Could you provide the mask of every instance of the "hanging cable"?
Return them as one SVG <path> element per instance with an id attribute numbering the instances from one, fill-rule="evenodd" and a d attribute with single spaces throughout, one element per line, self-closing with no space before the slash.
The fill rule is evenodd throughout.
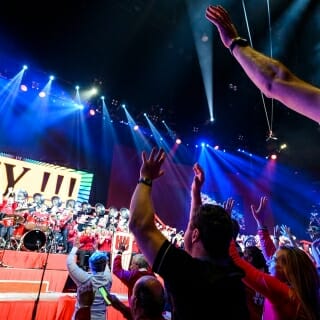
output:
<path id="1" fill-rule="evenodd" d="M 273 58 L 273 49 L 272 36 L 272 32 L 271 15 L 270 6 L 270 2 L 271 1 L 267 0 L 268 19 L 269 35 L 269 41 L 270 53 L 270 57 Z M 275 99 L 271 98 L 271 112 L 270 123 L 271 123 L 270 127 L 269 138 L 275 138 L 273 135 L 273 127 L 274 109 L 274 100 Z"/>
<path id="2" fill-rule="evenodd" d="M 273 109 L 273 99 L 272 101 L 271 120 L 271 125 L 270 123 L 267 110 L 266 105 L 264 94 L 260 91 L 261 96 L 264 110 L 266 118 L 269 134 L 267 138 L 267 140 L 276 138 L 273 135 L 272 129 Z M 253 44 L 247 15 L 247 12 L 244 0 L 242 0 L 242 5 L 244 13 L 245 20 L 247 29 L 248 36 L 251 47 L 253 48 Z M 269 1 L 267 0 L 268 2 L 268 7 L 269 27 L 269 36 L 271 40 L 271 27 L 270 18 L 269 5 Z M 271 45 L 271 50 L 272 48 L 272 43 Z"/>

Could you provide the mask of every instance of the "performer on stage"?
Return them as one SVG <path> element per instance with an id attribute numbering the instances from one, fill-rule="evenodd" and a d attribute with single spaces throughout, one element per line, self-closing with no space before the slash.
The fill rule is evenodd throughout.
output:
<path id="1" fill-rule="evenodd" d="M 83 270 L 88 270 L 89 265 L 88 264 L 88 259 L 91 254 L 96 250 L 96 239 L 91 227 L 87 226 L 84 231 L 80 234 L 79 239 L 79 251 L 78 249 L 79 265 Z"/>

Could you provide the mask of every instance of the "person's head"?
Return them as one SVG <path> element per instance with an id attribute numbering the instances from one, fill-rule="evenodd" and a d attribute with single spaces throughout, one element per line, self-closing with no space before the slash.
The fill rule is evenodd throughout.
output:
<path id="1" fill-rule="evenodd" d="M 133 255 L 130 266 L 130 270 L 148 269 L 149 267 L 149 265 L 144 255 L 139 253 L 140 254 L 137 254 Z"/>
<path id="2" fill-rule="evenodd" d="M 152 276 L 143 276 L 137 280 L 134 286 L 132 295 L 130 299 L 130 303 L 134 319 L 140 316 L 147 319 L 160 318 L 164 309 L 165 303 L 165 292 L 163 287 L 160 281 L 156 277 Z"/>
<path id="3" fill-rule="evenodd" d="M 231 218 L 224 208 L 218 205 L 210 204 L 205 204 L 200 206 L 190 218 L 187 229 L 184 236 L 184 246 L 186 251 L 193 256 L 197 255 L 196 251 L 204 249 L 207 255 L 213 257 L 223 258 L 229 256 L 229 247 L 233 234 L 233 227 Z"/>
<path id="4" fill-rule="evenodd" d="M 256 268 L 264 271 L 265 272 L 269 271 L 268 270 L 267 264 L 262 252 L 257 246 L 248 246 L 244 248 L 243 254 L 243 258 L 251 264 Z"/>
<path id="5" fill-rule="evenodd" d="M 286 246 L 281 246 L 275 253 L 269 263 L 269 269 L 270 273 L 282 281 L 287 283 L 291 286 L 301 302 L 302 302 L 302 306 L 308 313 L 311 310 L 315 311 L 319 306 L 318 296 L 320 287 L 320 283 L 317 271 L 315 265 L 306 253 L 298 247 Z M 310 317 L 307 319 L 316 319 L 316 317 Z"/>
<path id="6" fill-rule="evenodd" d="M 240 226 L 237 220 L 233 218 L 230 220 L 232 220 L 233 232 L 233 239 L 236 240 L 240 232 Z"/>
<path id="7" fill-rule="evenodd" d="M 107 264 L 108 258 L 107 254 L 105 252 L 99 251 L 95 251 L 89 258 L 89 264 L 90 270 L 94 273 L 100 272 L 104 272 L 105 269 Z"/>

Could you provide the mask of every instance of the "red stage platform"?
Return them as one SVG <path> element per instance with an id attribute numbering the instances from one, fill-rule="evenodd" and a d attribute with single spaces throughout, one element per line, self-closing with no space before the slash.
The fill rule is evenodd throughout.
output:
<path id="1" fill-rule="evenodd" d="M 36 320 L 70 320 L 73 313 L 75 301 L 75 293 L 63 293 L 65 288 L 68 276 L 68 272 L 66 268 L 66 255 L 62 254 L 51 254 L 32 252 L 14 251 L 8 250 L 4 252 L 0 250 L 0 259 L 2 256 L 2 264 L 8 267 L 0 267 L 0 319 L 5 320 L 32 319 L 32 312 L 38 293 L 44 265 L 48 257 L 47 265 L 42 284 L 40 298 L 37 310 Z M 127 301 L 127 288 L 114 276 L 111 292 L 117 295 L 122 300 Z M 108 320 L 122 320 L 124 319 L 118 311 L 111 307 L 108 307 Z"/>

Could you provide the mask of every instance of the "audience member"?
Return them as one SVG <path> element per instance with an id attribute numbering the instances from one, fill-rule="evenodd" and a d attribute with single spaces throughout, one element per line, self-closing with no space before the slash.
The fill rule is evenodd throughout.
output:
<path id="1" fill-rule="evenodd" d="M 194 167 L 194 177 L 191 190 L 192 197 L 189 222 L 184 237 L 185 250 L 179 249 L 168 241 L 155 224 L 153 202 L 151 194 L 153 182 L 165 173 L 162 168 L 166 156 L 162 148 L 158 152 L 153 148 L 148 158 L 146 152 L 142 152 L 142 164 L 140 170 L 140 178 L 131 199 L 129 228 L 136 238 L 139 247 L 148 260 L 149 264 L 153 266 L 153 271 L 163 278 L 173 303 L 173 319 L 248 319 L 245 290 L 242 281 L 243 274 L 232 262 L 229 256 L 229 247 L 232 237 L 232 222 L 227 212 L 221 206 L 210 204 L 201 205 L 200 188 L 204 181 L 204 175 L 202 169 L 197 163 Z"/>
<path id="2" fill-rule="evenodd" d="M 227 11 L 221 6 L 209 6 L 206 11 L 206 18 L 217 27 L 222 42 L 226 48 L 228 48 L 248 76 L 253 82 L 267 97 L 276 99 L 291 109 L 319 123 L 320 121 L 320 114 L 319 110 L 320 102 L 320 89 L 302 80 L 295 75 L 282 63 L 257 51 L 250 46 L 247 40 L 240 38 L 238 32 Z"/>
<path id="3" fill-rule="evenodd" d="M 122 255 L 124 248 L 120 246 L 120 249 L 114 259 L 113 264 L 112 272 L 127 286 L 128 290 L 128 300 L 130 304 L 133 287 L 136 281 L 141 277 L 147 275 L 155 276 L 150 267 L 143 254 L 134 254 L 132 257 L 130 266 L 128 270 L 123 269 L 122 264 Z"/>
<path id="4" fill-rule="evenodd" d="M 126 319 L 131 320 L 164 320 L 163 313 L 165 302 L 165 293 L 164 288 L 159 280 L 155 277 L 151 275 L 146 275 L 139 278 L 136 282 L 133 288 L 132 295 L 129 302 L 130 302 L 131 308 L 128 307 L 119 300 L 116 296 L 112 295 L 111 301 L 113 307 L 120 311 Z"/>
<path id="5" fill-rule="evenodd" d="M 245 271 L 245 276 L 243 282 L 254 290 L 261 293 L 265 298 L 263 316 L 264 319 L 303 319 L 314 320 L 319 319 L 319 291 L 320 285 L 317 271 L 313 263 L 305 252 L 297 247 L 287 246 L 281 246 L 276 249 L 265 224 L 264 210 L 267 201 L 266 197 L 261 197 L 259 206 L 257 209 L 252 204 L 251 209 L 253 216 L 257 223 L 262 251 L 269 265 L 269 269 L 270 275 L 257 269 L 240 257 L 233 241 L 230 247 L 230 253 L 235 263 Z"/>
<path id="6" fill-rule="evenodd" d="M 110 290 L 112 283 L 112 276 L 108 264 L 108 259 L 106 253 L 97 251 L 92 254 L 89 259 L 89 272 L 85 271 L 77 265 L 76 260 L 76 254 L 79 247 L 79 239 L 77 238 L 75 242 L 73 247 L 67 257 L 67 268 L 70 276 L 75 283 L 77 287 L 77 301 L 75 305 L 75 311 L 72 319 L 75 320 L 75 316 L 79 308 L 83 307 L 83 303 L 78 302 L 84 297 L 79 295 L 79 291 L 82 292 L 81 286 L 90 286 L 91 283 L 95 295 L 90 310 L 91 320 L 105 320 L 107 315 L 106 310 L 106 306 L 105 302 L 98 289 L 101 286 L 105 286 L 108 291 Z"/>
<path id="7" fill-rule="evenodd" d="M 249 310 L 250 316 L 250 320 L 261 320 L 263 314 L 264 296 L 260 293 L 248 286 L 246 286 L 247 299 L 247 303 Z M 268 268 L 264 257 L 261 250 L 256 246 L 248 246 L 244 248 L 243 257 L 246 261 L 262 272 L 268 273 Z"/>

